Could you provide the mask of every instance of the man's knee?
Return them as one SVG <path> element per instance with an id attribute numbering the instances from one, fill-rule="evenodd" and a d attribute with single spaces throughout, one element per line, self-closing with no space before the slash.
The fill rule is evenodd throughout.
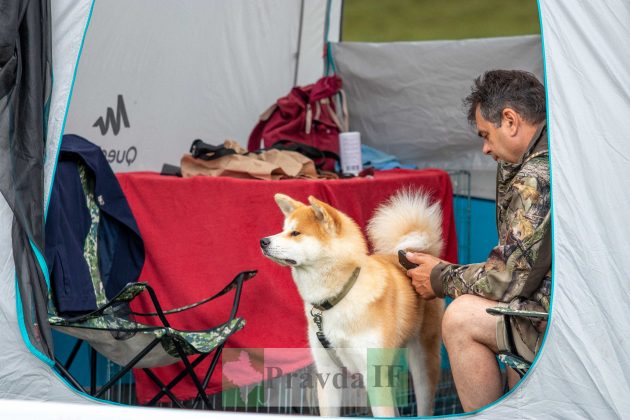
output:
<path id="1" fill-rule="evenodd" d="M 442 322 L 442 333 L 445 341 L 457 337 L 464 337 L 469 329 L 471 305 L 472 295 L 463 295 L 453 300 L 447 307 Z"/>
<path id="2" fill-rule="evenodd" d="M 442 333 L 444 342 L 447 346 L 456 344 L 458 342 L 464 342 L 472 340 L 482 343 L 491 347 L 496 347 L 496 318 L 484 312 L 487 307 L 495 306 L 498 303 L 473 295 L 463 295 L 453 300 L 447 307 L 442 322 Z"/>

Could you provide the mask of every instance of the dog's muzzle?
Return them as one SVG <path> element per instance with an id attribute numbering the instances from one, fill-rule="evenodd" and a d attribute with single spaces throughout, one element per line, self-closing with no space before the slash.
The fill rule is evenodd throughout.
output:
<path id="1" fill-rule="evenodd" d="M 288 259 L 276 258 L 275 256 L 271 255 L 268 248 L 271 243 L 271 239 L 267 237 L 260 239 L 260 244 L 263 254 L 267 257 L 279 263 L 285 265 L 294 266 L 298 263 L 292 259 Z"/>

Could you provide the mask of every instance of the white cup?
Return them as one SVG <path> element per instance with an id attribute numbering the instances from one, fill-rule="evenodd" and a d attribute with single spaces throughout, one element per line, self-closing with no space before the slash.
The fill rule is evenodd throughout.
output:
<path id="1" fill-rule="evenodd" d="M 362 171 L 361 143 L 360 132 L 352 131 L 354 132 L 344 132 L 339 134 L 340 156 L 341 173 L 357 175 Z"/>

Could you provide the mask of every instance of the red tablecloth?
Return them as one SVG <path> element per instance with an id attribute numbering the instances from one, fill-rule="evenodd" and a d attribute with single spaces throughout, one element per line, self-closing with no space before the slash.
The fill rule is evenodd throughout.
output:
<path id="1" fill-rule="evenodd" d="M 452 188 L 448 174 L 442 170 L 428 169 L 423 170 L 397 170 L 377 172 L 373 178 L 357 178 L 338 180 L 294 180 L 268 181 L 202 177 L 184 179 L 148 173 L 119 174 L 118 178 L 135 216 L 146 247 L 146 260 L 140 279 L 154 287 L 164 308 L 168 309 L 195 302 L 217 292 L 240 271 L 258 269 L 258 275 L 245 283 L 238 314 L 247 321 L 245 328 L 229 338 L 225 348 L 307 348 L 306 320 L 301 299 L 291 278 L 289 268 L 281 267 L 261 255 L 259 239 L 281 231 L 283 217 L 273 198 L 278 191 L 304 202 L 310 194 L 351 215 L 363 229 L 377 205 L 399 188 L 411 186 L 430 192 L 434 200 L 439 201 L 443 209 L 443 232 L 445 247 L 442 257 L 455 263 L 457 257 L 457 245 L 452 202 Z M 204 329 L 222 322 L 227 318 L 232 302 L 231 293 L 217 301 L 169 318 L 175 328 Z M 136 370 L 137 395 L 140 402 L 147 402 L 158 390 L 142 371 Z M 284 361 L 284 373 L 301 368 L 311 363 L 309 352 L 301 352 L 302 357 Z M 197 394 L 191 381 L 183 380 L 173 391 L 180 398 L 192 398 Z M 182 368 L 179 364 L 153 370 L 167 384 Z M 208 387 L 208 393 L 221 392 L 221 370 L 219 365 Z M 207 364 L 205 360 L 200 366 L 199 372 L 205 371 Z M 149 309 L 142 302 L 136 309 Z"/>

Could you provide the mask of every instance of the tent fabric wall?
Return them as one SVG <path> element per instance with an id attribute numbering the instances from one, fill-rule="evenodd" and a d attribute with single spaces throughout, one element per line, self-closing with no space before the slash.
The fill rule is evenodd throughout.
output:
<path id="1" fill-rule="evenodd" d="M 19 306 L 23 305 L 25 309 L 18 318 L 25 339 L 35 351 L 48 356 L 52 355 L 52 335 L 46 319 L 47 287 L 43 269 L 36 261 L 44 246 L 44 206 L 41 198 L 43 194 L 43 170 L 45 135 L 44 121 L 51 88 L 51 69 L 50 8 L 47 0 L 31 1 L 20 0 L 3 4 L 0 19 L 0 111 L 0 192 L 13 213 L 11 240 Z"/>
<path id="2" fill-rule="evenodd" d="M 468 170 L 472 172 L 472 195 L 480 198 L 495 199 L 496 162 L 481 153 L 481 141 L 468 123 L 462 100 L 469 92 L 473 79 L 485 71 L 495 69 L 520 69 L 532 72 L 542 81 L 543 72 L 540 36 L 513 37 L 444 41 L 377 43 L 333 43 L 333 56 L 337 72 L 342 78 L 347 95 L 351 130 L 360 132 L 363 143 L 399 157 L 402 163 L 456 170 Z"/>
<path id="3" fill-rule="evenodd" d="M 312 83 L 323 75 L 324 27 L 328 2 L 324 0 L 274 0 L 256 1 L 242 0 L 222 1 L 188 0 L 185 7 L 177 0 L 161 1 L 158 8 L 153 0 L 110 0 L 95 2 L 93 17 L 86 39 L 65 132 L 80 135 L 101 146 L 115 172 L 147 170 L 159 171 L 164 163 L 179 165 L 180 157 L 188 151 L 193 140 L 199 138 L 210 144 L 220 144 L 232 138 L 246 147 L 248 136 L 263 112 L 278 98 L 287 94 L 296 79 L 298 84 Z M 329 37 L 338 37 L 341 0 L 331 1 L 331 19 Z"/>
<path id="4" fill-rule="evenodd" d="M 11 228 L 14 215 L 4 199 L 0 197 L 0 321 L 3 325 L 2 352 L 0 352 L 0 398 L 30 400 L 45 400 L 76 402 L 83 402 L 87 400 L 73 392 L 55 376 L 49 365 L 35 356 L 25 343 L 17 321 L 20 315 L 16 308 L 16 274 L 11 245 Z M 53 57 L 59 57 L 53 63 L 54 84 L 51 95 L 49 111 L 49 118 L 51 122 L 48 127 L 45 172 L 44 192 L 48 190 L 55 159 L 55 146 L 62 130 L 62 122 L 64 117 L 78 51 L 91 5 L 91 1 L 81 0 L 56 0 L 50 5 L 53 24 L 52 33 Z M 23 310 L 32 311 L 27 305 Z"/>
<path id="5" fill-rule="evenodd" d="M 609 0 L 601 2 L 540 0 L 546 67 L 552 184 L 554 263 L 551 318 L 545 343 L 534 366 L 519 388 L 499 403 L 481 413 L 480 418 L 514 418 L 514 413 L 531 418 L 625 418 L 630 412 L 630 326 L 626 320 L 630 298 L 628 290 L 630 245 L 630 226 L 627 221 L 630 194 L 625 186 L 630 182 L 630 138 L 626 129 L 630 114 L 630 55 L 627 47 L 630 36 L 630 2 L 623 0 Z"/>
<path id="6" fill-rule="evenodd" d="M 625 47 L 630 36 L 630 3 L 624 0 L 589 1 L 585 0 L 540 0 L 545 63 L 552 176 L 554 248 L 553 298 L 550 322 L 545 343 L 534 365 L 519 387 L 489 407 L 463 417 L 494 418 L 617 418 L 630 414 L 630 363 L 629 326 L 625 320 L 629 299 L 627 288 L 630 227 L 625 219 L 630 197 L 624 187 L 629 179 L 630 143 L 624 130 L 630 113 L 630 55 Z M 14 266 L 11 245 L 12 211 L 0 197 L 0 318 L 4 324 L 3 350 L 0 354 L 0 398 L 18 398 L 34 400 L 83 401 L 53 376 L 49 367 L 31 354 L 23 343 L 17 325 Z M 84 0 L 55 0 L 52 4 L 54 57 L 66 57 L 54 60 L 54 80 L 48 136 L 45 193 L 49 188 L 59 137 L 63 129 L 63 116 L 72 85 L 70 80 L 92 2 Z M 168 102 L 169 98 L 156 95 L 151 102 L 125 103 L 129 106 L 155 106 Z M 96 114 L 85 115 L 89 130 L 99 114 L 104 114 L 108 105 L 99 105 Z M 225 101 L 246 103 L 250 96 L 234 95 Z M 97 89 L 102 80 L 86 82 L 86 89 Z M 107 65 L 107 51 L 100 51 L 103 65 Z M 163 64 L 158 57 L 152 62 L 156 69 Z M 179 124 L 197 124 L 185 118 Z M 154 144 L 160 144 L 162 138 L 150 138 Z M 151 16 L 155 9 L 149 6 L 147 16 Z M 185 84 L 183 77 L 172 82 Z M 142 59 L 142 53 L 128 60 Z M 289 81 L 295 73 L 286 72 Z M 140 416 L 141 410 L 134 410 L 134 416 Z M 252 61 L 251 68 L 261 67 Z"/>

